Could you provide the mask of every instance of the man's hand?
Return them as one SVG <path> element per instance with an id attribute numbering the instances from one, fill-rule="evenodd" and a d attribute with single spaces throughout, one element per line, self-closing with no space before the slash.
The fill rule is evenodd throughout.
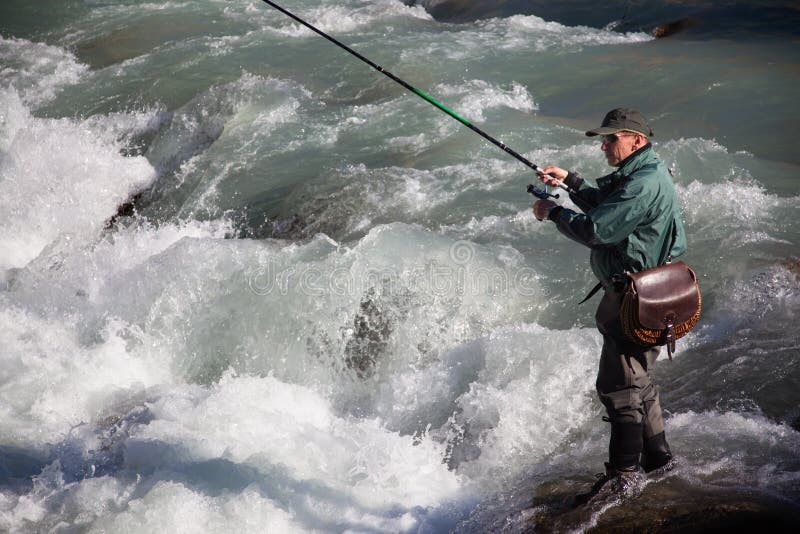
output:
<path id="1" fill-rule="evenodd" d="M 532 208 L 535 216 L 537 220 L 542 221 L 548 218 L 550 212 L 557 204 L 549 200 L 538 200 L 533 204 Z"/>
<path id="2" fill-rule="evenodd" d="M 562 182 L 567 177 L 568 171 L 555 166 L 545 166 L 547 167 L 541 168 L 537 171 L 537 176 L 540 181 L 550 186 L 558 187 L 560 181 Z"/>

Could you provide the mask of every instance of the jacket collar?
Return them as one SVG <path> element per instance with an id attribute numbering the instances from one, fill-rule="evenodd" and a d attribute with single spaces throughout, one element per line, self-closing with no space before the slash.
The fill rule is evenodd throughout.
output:
<path id="1" fill-rule="evenodd" d="M 651 143 L 648 143 L 627 157 L 617 169 L 612 173 L 597 180 L 599 188 L 610 184 L 614 184 L 629 176 L 644 166 L 654 161 L 656 157 Z"/>

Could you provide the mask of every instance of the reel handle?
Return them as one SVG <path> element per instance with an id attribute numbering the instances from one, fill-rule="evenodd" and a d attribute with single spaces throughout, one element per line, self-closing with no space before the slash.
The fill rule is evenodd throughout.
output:
<path id="1" fill-rule="evenodd" d="M 544 189 L 536 187 L 534 184 L 529 184 L 527 188 L 527 192 L 542 200 L 546 200 L 550 198 L 558 199 L 560 194 L 553 194 L 549 193 Z"/>

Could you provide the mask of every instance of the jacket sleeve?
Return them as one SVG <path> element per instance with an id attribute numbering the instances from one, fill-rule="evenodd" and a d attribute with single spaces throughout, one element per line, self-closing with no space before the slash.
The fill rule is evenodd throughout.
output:
<path id="1" fill-rule="evenodd" d="M 585 213 L 587 213 L 601 202 L 602 196 L 601 191 L 597 188 L 590 185 L 576 173 L 570 171 L 564 181 L 567 186 L 575 192 L 569 194 L 571 200 Z"/>
<path id="2" fill-rule="evenodd" d="M 554 222 L 559 231 L 567 237 L 579 243 L 591 248 L 602 248 L 602 244 L 599 241 L 594 230 L 594 225 L 591 220 L 587 215 L 578 213 L 572 210 L 558 206 L 551 211 L 549 218 Z"/>
<path id="3" fill-rule="evenodd" d="M 551 211 L 551 218 L 555 223 L 560 232 L 569 238 L 591 248 L 603 248 L 613 246 L 625 240 L 636 228 L 646 216 L 648 203 L 647 192 L 642 186 L 642 180 L 630 180 L 626 186 L 613 191 L 601 204 L 584 214 L 580 214 L 565 208 Z"/>

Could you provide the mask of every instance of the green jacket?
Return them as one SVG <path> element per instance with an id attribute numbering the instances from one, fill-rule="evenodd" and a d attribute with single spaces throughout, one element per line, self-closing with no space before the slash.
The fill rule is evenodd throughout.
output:
<path id="1" fill-rule="evenodd" d="M 595 275 L 602 281 L 608 281 L 614 275 L 625 271 L 637 272 L 666 263 L 668 258 L 676 258 L 686 252 L 686 239 L 678 202 L 669 171 L 656 155 L 652 145 L 648 144 L 627 158 L 616 171 L 597 180 L 597 187 L 591 186 L 576 174 L 570 172 L 565 182 L 575 193 L 569 196 L 584 213 L 580 213 L 561 207 L 551 210 L 550 216 L 560 231 L 568 237 L 591 248 L 590 264 Z"/>

